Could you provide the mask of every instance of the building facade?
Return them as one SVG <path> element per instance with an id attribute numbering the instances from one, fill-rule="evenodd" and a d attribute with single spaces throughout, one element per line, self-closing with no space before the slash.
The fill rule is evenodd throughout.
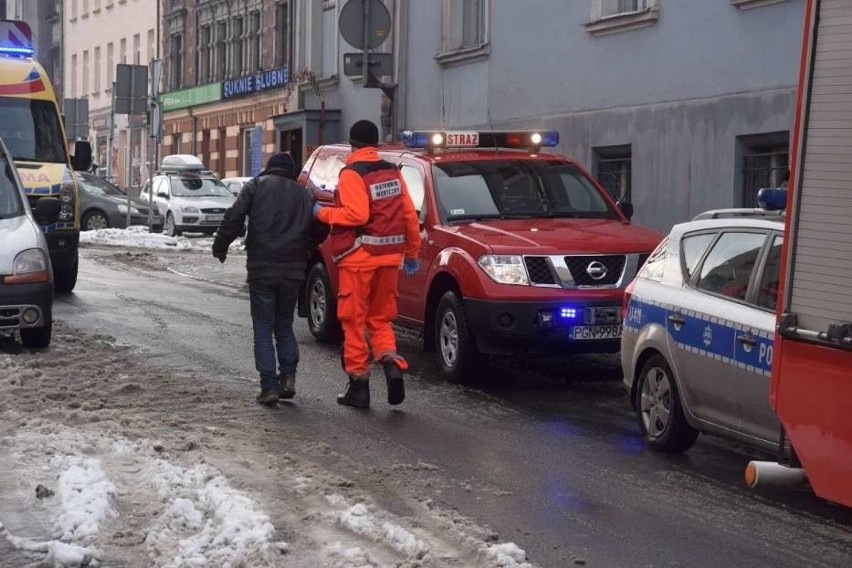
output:
<path id="1" fill-rule="evenodd" d="M 804 10 L 803 0 L 541 0 L 533 3 L 498 0 L 446 0 L 431 2 L 408 2 L 405 59 L 400 123 L 402 127 L 491 128 L 556 128 L 562 136 L 558 152 L 573 156 L 597 176 L 616 198 L 630 199 L 636 205 L 636 221 L 663 229 L 710 208 L 754 205 L 759 187 L 780 184 L 787 165 Z"/>
<path id="2" fill-rule="evenodd" d="M 147 165 L 149 140 L 144 115 L 113 115 L 113 92 L 117 64 L 148 65 L 155 57 L 157 50 L 157 17 L 156 4 L 150 0 L 64 0 L 64 55 L 65 79 L 63 93 L 65 98 L 86 98 L 89 104 L 90 136 L 93 142 L 94 159 L 100 173 L 122 187 L 137 191 L 148 175 Z"/>

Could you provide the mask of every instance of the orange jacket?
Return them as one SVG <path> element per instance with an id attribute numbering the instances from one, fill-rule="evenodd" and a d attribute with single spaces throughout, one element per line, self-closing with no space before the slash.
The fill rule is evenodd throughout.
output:
<path id="1" fill-rule="evenodd" d="M 357 227 L 368 223 L 370 212 L 370 201 L 367 189 L 361 177 L 353 170 L 343 169 L 340 174 L 337 189 L 343 207 L 323 206 L 318 215 L 318 219 L 331 226 Z M 410 198 L 404 180 L 400 177 L 402 187 L 405 197 L 404 214 L 406 241 L 405 258 L 417 258 L 421 243 L 419 222 L 416 211 Z M 361 248 L 341 259 L 339 266 L 350 268 L 372 268 L 390 266 L 401 266 L 403 254 L 372 255 Z M 381 160 L 376 149 L 368 147 L 354 151 L 346 160 L 347 165 L 356 162 Z"/>

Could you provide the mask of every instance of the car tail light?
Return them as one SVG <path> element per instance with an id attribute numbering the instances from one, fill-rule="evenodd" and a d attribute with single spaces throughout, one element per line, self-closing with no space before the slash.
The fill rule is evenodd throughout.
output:
<path id="1" fill-rule="evenodd" d="M 625 289 L 623 297 L 622 305 L 621 314 L 622 321 L 626 321 L 628 310 L 628 306 L 635 288 L 636 283 L 636 279 L 633 279 L 628 285 Z"/>

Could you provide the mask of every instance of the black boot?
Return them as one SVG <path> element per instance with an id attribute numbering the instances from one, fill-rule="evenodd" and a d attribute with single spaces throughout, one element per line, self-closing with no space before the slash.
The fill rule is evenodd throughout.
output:
<path id="1" fill-rule="evenodd" d="M 292 399 L 295 395 L 295 374 L 286 373 L 279 376 L 279 398 L 284 399 Z"/>
<path id="2" fill-rule="evenodd" d="M 342 405 L 360 408 L 369 408 L 370 404 L 369 379 L 358 379 L 350 377 L 345 394 L 337 396 L 337 402 Z"/>
<path id="3" fill-rule="evenodd" d="M 387 384 L 387 399 L 389 405 L 397 405 L 402 403 L 405 398 L 405 389 L 403 375 L 402 371 L 396 362 L 392 360 L 388 360 L 382 362 Z"/>

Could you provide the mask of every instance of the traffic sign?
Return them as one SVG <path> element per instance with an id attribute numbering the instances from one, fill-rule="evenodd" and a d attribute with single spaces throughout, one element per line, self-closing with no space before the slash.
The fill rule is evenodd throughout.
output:
<path id="1" fill-rule="evenodd" d="M 64 99 L 63 104 L 63 111 L 65 122 L 65 126 L 66 138 L 70 140 L 84 139 L 88 138 L 89 132 L 89 106 L 88 99 L 82 98 L 77 99 Z"/>
<path id="2" fill-rule="evenodd" d="M 140 115 L 145 114 L 147 110 L 148 88 L 148 67 L 143 65 L 118 64 L 116 69 L 115 102 L 115 114 Z"/>
<path id="3" fill-rule="evenodd" d="M 353 47 L 357 49 L 373 49 L 379 46 L 389 37 L 392 23 L 390 13 L 381 0 L 349 0 L 340 13 L 339 30 L 344 39 Z M 365 33 L 365 20 L 368 20 L 366 35 Z"/>

